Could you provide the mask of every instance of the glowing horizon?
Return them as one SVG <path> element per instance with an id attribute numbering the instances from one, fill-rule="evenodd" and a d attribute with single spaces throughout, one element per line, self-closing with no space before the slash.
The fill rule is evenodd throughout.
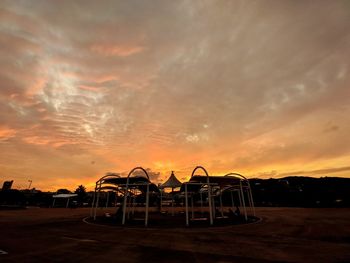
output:
<path id="1" fill-rule="evenodd" d="M 14 179 L 14 188 L 26 189 L 30 179 L 34 188 L 54 191 L 60 188 L 74 189 L 82 183 L 90 190 L 98 178 L 109 172 L 129 172 L 135 165 L 151 169 L 152 179 L 157 183 L 167 179 L 173 169 L 180 181 L 187 180 L 195 166 L 202 165 L 212 174 L 239 172 L 250 178 L 254 177 L 265 178 L 293 175 L 350 177 L 350 118 L 349 60 L 350 54 L 350 4 L 346 1 L 297 2 L 293 1 L 232 1 L 227 2 L 193 1 L 1 1 L 0 6 L 0 101 L 0 182 Z"/>

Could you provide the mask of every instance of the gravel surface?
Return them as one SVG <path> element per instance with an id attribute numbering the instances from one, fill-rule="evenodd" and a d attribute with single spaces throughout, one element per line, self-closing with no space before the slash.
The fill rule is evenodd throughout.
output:
<path id="1" fill-rule="evenodd" d="M 350 209 L 337 208 L 333 209 L 279 208 L 257 208 L 257 215 L 263 219 L 253 224 L 216 227 L 203 227 L 187 228 L 183 227 L 171 228 L 104 226 L 84 223 L 82 219 L 89 215 L 89 209 L 68 209 L 58 208 L 52 209 L 30 208 L 23 210 L 0 211 L 0 262 L 193 262 L 350 262 Z M 102 213 L 110 210 L 98 211 Z"/>

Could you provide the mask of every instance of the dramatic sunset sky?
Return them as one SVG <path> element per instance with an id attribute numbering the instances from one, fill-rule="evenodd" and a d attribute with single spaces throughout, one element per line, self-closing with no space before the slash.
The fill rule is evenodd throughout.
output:
<path id="1" fill-rule="evenodd" d="M 180 180 L 185 180 L 196 165 L 204 165 L 212 175 L 235 171 L 250 177 L 273 178 L 290 175 L 350 177 L 350 1 L 156 1 L 20 1 L 0 1 L 0 182 L 13 179 L 15 188 L 27 188 L 29 179 L 33 181 L 32 187 L 44 190 L 56 190 L 63 187 L 74 190 L 80 183 L 90 188 L 97 179 L 107 172 L 126 172 L 139 165 L 150 169 L 154 182 L 162 182 L 173 169 Z"/>

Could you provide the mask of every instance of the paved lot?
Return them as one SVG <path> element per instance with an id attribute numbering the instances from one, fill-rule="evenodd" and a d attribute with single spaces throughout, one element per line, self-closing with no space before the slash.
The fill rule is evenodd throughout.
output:
<path id="1" fill-rule="evenodd" d="M 47 209 L 31 208 L 31 209 L 12 211 L 0 211 L 0 262 L 350 262 L 350 209 L 313 209 L 291 208 L 257 208 L 257 214 L 263 220 L 255 224 L 224 227 L 202 228 L 176 228 L 168 229 L 115 227 L 86 224 L 81 220 L 89 214 L 89 209 Z"/>

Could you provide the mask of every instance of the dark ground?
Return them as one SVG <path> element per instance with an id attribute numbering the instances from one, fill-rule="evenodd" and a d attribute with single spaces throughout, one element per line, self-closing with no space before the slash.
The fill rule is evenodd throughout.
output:
<path id="1" fill-rule="evenodd" d="M 350 208 L 344 208 L 257 208 L 257 215 L 261 217 L 262 221 L 253 224 L 206 228 L 150 228 L 139 227 L 135 228 L 93 225 L 85 223 L 81 220 L 89 214 L 89 209 L 49 209 L 31 208 L 26 210 L 8 211 L 0 211 L 0 249 L 9 253 L 0 255 L 0 262 L 350 262 Z"/>

